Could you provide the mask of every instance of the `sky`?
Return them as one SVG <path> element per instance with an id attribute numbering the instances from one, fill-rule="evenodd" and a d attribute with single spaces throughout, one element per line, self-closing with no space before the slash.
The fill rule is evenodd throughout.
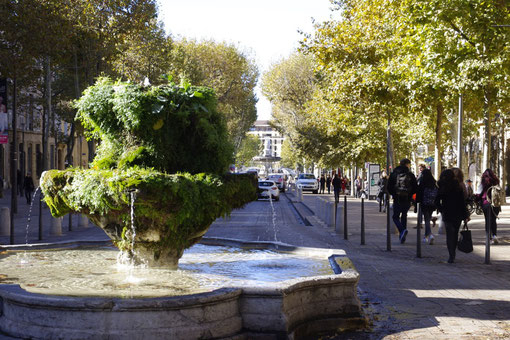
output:
<path id="1" fill-rule="evenodd" d="M 288 56 L 298 47 L 301 36 L 297 31 L 311 32 L 313 27 L 312 18 L 318 21 L 328 20 L 332 13 L 330 9 L 330 0 L 187 0 L 159 0 L 160 19 L 164 23 L 166 31 L 174 37 L 194 38 L 199 40 L 212 39 L 219 42 L 223 41 L 233 44 L 253 58 L 258 66 L 261 75 L 274 63 Z M 266 120 L 270 119 L 271 109 L 270 103 L 262 96 L 259 85 L 256 90 L 259 101 L 257 105 L 258 119 Z"/>

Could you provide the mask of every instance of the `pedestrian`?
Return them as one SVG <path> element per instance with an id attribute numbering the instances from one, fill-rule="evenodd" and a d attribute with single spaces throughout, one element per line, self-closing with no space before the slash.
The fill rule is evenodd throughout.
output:
<path id="1" fill-rule="evenodd" d="M 346 192 L 347 178 L 344 176 L 343 175 L 341 182 L 341 190 L 342 194 L 345 194 Z"/>
<path id="2" fill-rule="evenodd" d="M 326 181 L 325 178 L 324 174 L 322 174 L 320 180 L 320 193 L 323 194 L 324 194 Z"/>
<path id="3" fill-rule="evenodd" d="M 395 224 L 399 231 L 399 238 L 401 243 L 404 243 L 408 232 L 407 227 L 407 214 L 410 208 L 413 194 L 416 193 L 417 187 L 417 183 L 416 178 L 410 170 L 411 162 L 409 159 L 405 158 L 400 161 L 400 165 L 396 167 L 389 177 L 388 184 L 388 192 L 393 196 L 393 215 L 392 217 Z"/>
<path id="4" fill-rule="evenodd" d="M 358 176 L 355 181 L 356 193 L 356 197 L 360 197 L 361 195 L 361 193 L 362 181 L 360 176 Z"/>
<path id="5" fill-rule="evenodd" d="M 326 181 L 326 185 L 328 192 L 329 195 L 330 193 L 331 184 L 332 180 L 331 177 L 328 173 Z"/>
<path id="6" fill-rule="evenodd" d="M 491 205 L 490 201 L 488 201 L 492 199 L 492 190 L 488 189 L 494 186 L 499 186 L 500 181 L 499 180 L 491 169 L 486 169 L 482 175 L 480 184 L 477 191 L 477 199 L 481 204 L 485 219 L 486 232 L 489 232 L 492 245 L 493 244 L 498 244 L 499 242 L 497 236 L 497 218 L 501 210 L 501 207 L 495 207 Z"/>
<path id="7" fill-rule="evenodd" d="M 441 214 L 442 219 L 446 233 L 446 241 L 449 254 L 448 263 L 454 263 L 455 259 L 459 231 L 462 220 L 467 223 L 469 214 L 467 210 L 465 198 L 463 181 L 459 183 L 459 173 L 462 174 L 461 170 L 446 169 L 441 174 L 438 183 L 438 192 L 435 201 L 436 206 Z"/>
<path id="8" fill-rule="evenodd" d="M 418 166 L 419 172 L 417 178 L 417 183 L 419 184 L 421 179 L 423 170 L 427 169 L 425 164 L 421 164 Z"/>
<path id="9" fill-rule="evenodd" d="M 470 198 L 471 200 L 474 195 L 473 183 L 471 179 L 467 179 L 469 180 L 466 180 L 466 187 L 468 199 L 469 200 Z"/>
<path id="10" fill-rule="evenodd" d="M 387 187 L 388 177 L 385 171 L 383 171 L 378 181 L 378 198 L 380 206 L 383 205 L 383 210 L 384 214 L 386 212 L 387 204 Z"/>
<path id="11" fill-rule="evenodd" d="M 425 235 L 423 239 L 423 243 L 427 243 L 432 246 L 435 238 L 432 232 L 430 224 L 433 211 L 436 210 L 435 199 L 436 199 L 438 190 L 436 181 L 433 176 L 431 170 L 425 168 L 420 174 L 420 180 L 418 183 L 416 198 L 417 203 L 421 203 L 421 212 L 424 220 L 425 228 Z"/>
<path id="12" fill-rule="evenodd" d="M 27 205 L 28 203 L 30 205 L 32 201 L 32 195 L 35 188 L 34 189 L 34 185 L 32 177 L 30 172 L 28 172 L 24 179 L 24 187 L 25 197 L 27 201 Z"/>
<path id="13" fill-rule="evenodd" d="M 337 203 L 339 202 L 339 198 L 342 182 L 338 175 L 339 174 L 335 174 L 333 179 L 332 181 L 334 193 L 335 198 L 335 202 Z"/>

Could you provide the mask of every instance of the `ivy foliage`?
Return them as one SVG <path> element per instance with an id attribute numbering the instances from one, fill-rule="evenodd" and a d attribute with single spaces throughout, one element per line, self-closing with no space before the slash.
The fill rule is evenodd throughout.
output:
<path id="1" fill-rule="evenodd" d="M 126 235 L 126 230 L 130 227 L 131 191 L 135 191 L 135 223 L 138 233 L 144 233 L 148 228 L 159 234 L 161 239 L 153 245 L 154 248 L 179 247 L 190 247 L 196 235 L 201 235 L 217 217 L 228 215 L 232 209 L 239 208 L 248 202 L 256 199 L 256 179 L 250 175 L 239 175 L 227 174 L 220 176 L 202 173 L 198 174 L 180 173 L 171 175 L 149 169 L 132 168 L 125 170 L 94 170 L 70 169 L 65 171 L 51 170 L 44 173 L 41 183 L 41 187 L 45 195 L 45 200 L 53 215 L 57 217 L 62 216 L 72 211 L 88 215 L 97 224 L 101 226 L 104 216 L 108 216 L 108 221 L 114 221 L 124 229 L 122 235 Z M 113 240 L 120 244 L 126 240 Z M 122 243 L 127 247 L 129 243 Z"/>
<path id="2" fill-rule="evenodd" d="M 127 169 L 134 166 L 149 168 L 168 173 L 187 172 L 194 174 L 202 172 L 220 174 L 226 171 L 232 162 L 233 147 L 229 140 L 223 116 L 216 109 L 216 98 L 212 90 L 204 87 L 196 87 L 186 83 L 179 85 L 145 86 L 111 80 L 107 78 L 100 78 L 95 85 L 88 88 L 76 103 L 78 110 L 77 117 L 88 131 L 88 136 L 101 140 L 96 157 L 92 165 L 97 169 Z"/>
<path id="3" fill-rule="evenodd" d="M 228 140 L 226 126 L 221 115 L 216 111 L 216 98 L 213 91 L 204 87 L 194 87 L 188 84 L 147 87 L 120 82 L 114 82 L 107 78 L 102 78 L 93 86 L 89 87 L 77 102 L 78 118 L 88 131 L 88 136 L 101 141 L 91 169 L 72 168 L 63 171 L 53 170 L 45 172 L 41 179 L 41 188 L 52 214 L 57 217 L 73 212 L 85 214 L 97 225 L 104 229 L 119 249 L 128 251 L 136 257 L 137 250 L 149 251 L 155 260 L 180 257 L 184 249 L 199 241 L 213 221 L 218 217 L 228 215 L 232 209 L 239 208 L 256 198 L 257 181 L 254 176 L 224 174 L 231 161 L 233 148 Z M 131 219 L 131 207 L 135 209 L 135 220 Z M 130 228 L 133 221 L 136 227 L 136 233 Z M 137 236 L 136 242 L 131 242 L 131 237 Z"/>

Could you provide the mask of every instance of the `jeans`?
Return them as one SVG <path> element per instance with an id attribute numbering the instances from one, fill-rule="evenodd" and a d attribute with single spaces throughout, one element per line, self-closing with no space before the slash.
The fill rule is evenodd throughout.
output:
<path id="1" fill-rule="evenodd" d="M 422 213 L 424 221 L 425 229 L 425 235 L 426 237 L 430 235 L 432 233 L 430 225 L 432 213 L 433 213 L 434 209 L 433 207 L 426 206 L 422 206 Z"/>
<path id="2" fill-rule="evenodd" d="M 334 190 L 335 202 L 339 202 L 340 188 L 334 188 Z"/>
<path id="3" fill-rule="evenodd" d="M 408 203 L 400 203 L 395 200 L 394 199 L 393 208 L 393 215 L 392 217 L 395 224 L 398 229 L 401 235 L 403 231 L 407 229 L 407 215 L 408 211 L 410 208 L 410 204 Z"/>
<path id="4" fill-rule="evenodd" d="M 27 201 L 27 204 L 31 204 L 32 197 L 33 193 L 33 191 L 26 189 L 25 190 L 25 197 Z"/>
<path id="5" fill-rule="evenodd" d="M 485 219 L 485 223 L 486 233 L 489 229 L 489 225 L 490 227 L 490 238 L 497 235 L 497 216 L 500 210 L 496 210 L 498 208 L 492 208 L 490 204 L 484 204 L 482 207 Z M 495 213 L 495 210 L 498 212 L 498 213 Z"/>
<path id="6" fill-rule="evenodd" d="M 448 251 L 451 258 L 455 258 L 456 250 L 458 241 L 458 237 L 460 226 L 462 221 L 458 220 L 460 221 L 450 222 L 446 222 L 445 220 L 446 239 Z"/>

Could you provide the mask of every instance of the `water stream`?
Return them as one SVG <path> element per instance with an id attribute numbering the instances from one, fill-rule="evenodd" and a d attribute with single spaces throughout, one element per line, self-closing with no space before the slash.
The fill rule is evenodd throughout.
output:
<path id="1" fill-rule="evenodd" d="M 277 235 L 276 218 L 276 212 L 272 197 L 272 195 L 269 195 L 269 199 L 272 211 L 272 223 L 274 235 L 274 241 L 277 242 Z"/>
<path id="2" fill-rule="evenodd" d="M 29 228 L 31 220 L 31 216 L 32 210 L 36 195 L 40 187 L 38 186 L 35 190 L 33 196 L 32 194 L 32 198 L 29 209 L 27 221 L 26 230 L 25 244 L 28 244 L 29 230 Z"/>

